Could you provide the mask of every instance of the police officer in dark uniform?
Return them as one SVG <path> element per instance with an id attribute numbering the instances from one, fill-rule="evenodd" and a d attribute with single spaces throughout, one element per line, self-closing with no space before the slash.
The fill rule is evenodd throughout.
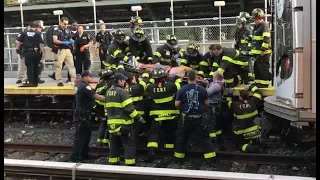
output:
<path id="1" fill-rule="evenodd" d="M 22 43 L 24 51 L 23 50 L 23 55 L 25 58 L 25 63 L 27 67 L 27 71 L 28 81 L 29 82 L 23 83 L 21 87 L 37 87 L 39 82 L 38 76 L 39 72 L 39 64 L 41 59 L 45 60 L 45 56 L 44 43 L 40 32 L 43 27 L 43 24 L 30 23 L 30 30 L 26 30 L 28 31 L 22 33 L 20 37 L 18 38 L 18 42 L 16 46 L 17 52 L 20 48 L 21 43 Z"/>
<path id="2" fill-rule="evenodd" d="M 97 33 L 96 38 L 96 42 L 100 43 L 99 44 L 99 48 L 98 46 L 99 52 L 99 56 L 101 63 L 101 69 L 105 69 L 105 66 L 103 62 L 106 61 L 106 57 L 108 48 L 112 41 L 113 41 L 113 37 L 111 33 L 108 31 L 106 31 L 106 27 L 105 24 L 101 24 L 100 27 L 100 32 Z"/>
<path id="3" fill-rule="evenodd" d="M 153 63 L 159 63 L 163 65 L 167 65 L 175 67 L 179 66 L 177 61 L 175 60 L 182 56 L 184 51 L 182 48 L 178 47 L 178 41 L 175 35 L 168 35 L 166 39 L 167 43 L 163 45 L 158 47 L 154 53 Z"/>
<path id="4" fill-rule="evenodd" d="M 115 39 L 110 45 L 108 49 L 107 54 L 106 62 L 102 62 L 104 63 L 106 67 L 109 67 L 113 69 L 124 69 L 124 65 L 120 64 L 121 61 L 127 62 L 129 60 L 130 52 L 129 46 L 128 42 L 125 41 L 125 33 L 121 30 L 116 30 L 116 31 L 114 34 L 114 39 Z"/>
<path id="5" fill-rule="evenodd" d="M 206 59 L 203 59 L 203 57 L 201 53 L 199 52 L 200 48 L 197 44 L 192 43 L 187 46 L 187 49 L 183 54 L 181 58 L 181 65 L 189 67 L 197 71 L 197 74 L 202 76 L 203 77 L 207 76 L 209 73 L 209 65 Z"/>
<path id="6" fill-rule="evenodd" d="M 24 75 L 26 70 L 25 60 L 23 56 L 23 45 L 20 45 L 20 47 L 16 52 L 19 56 L 18 73 L 16 84 L 21 84 L 23 80 Z M 25 32 L 30 29 L 30 25 L 28 25 L 28 26 L 23 32 L 19 33 L 17 37 L 16 38 L 15 44 L 19 43 L 18 39 L 21 35 L 24 31 Z"/>
<path id="7" fill-rule="evenodd" d="M 259 148 L 261 132 L 260 131 L 261 127 L 255 124 L 254 120 L 258 115 L 258 105 L 262 97 L 260 91 L 256 85 L 250 85 L 248 90 L 241 90 L 239 94 L 239 101 L 233 101 L 229 98 L 228 106 L 234 115 L 234 119 L 232 125 L 232 130 L 235 135 L 235 139 L 241 151 L 251 153 L 256 153 L 260 152 L 260 146 Z M 252 97 L 249 97 L 248 91 L 251 91 L 253 93 Z M 228 90 L 230 96 L 233 91 Z"/>
<path id="8" fill-rule="evenodd" d="M 78 32 L 71 38 L 76 42 L 74 43 L 75 49 L 75 55 L 76 57 L 75 62 L 76 74 L 81 74 L 82 70 L 89 70 L 91 64 L 90 57 L 90 53 L 89 49 L 90 47 L 93 43 L 93 41 L 90 35 L 83 30 L 83 26 L 79 25 L 81 26 L 78 26 Z"/>
<path id="9" fill-rule="evenodd" d="M 120 154 L 120 148 L 118 143 L 120 139 L 124 148 L 125 165 L 136 165 L 135 155 L 136 151 L 135 137 L 133 129 L 133 125 L 135 121 L 139 121 L 145 124 L 145 121 L 134 108 L 132 99 L 129 94 L 130 93 L 123 89 L 128 78 L 121 73 L 117 73 L 113 75 L 114 85 L 107 91 L 106 96 L 106 101 L 105 106 L 108 114 L 107 121 L 109 131 L 110 135 L 109 139 L 110 143 L 109 160 L 109 164 L 119 164 Z"/>
<path id="10" fill-rule="evenodd" d="M 70 162 L 76 162 L 88 158 L 89 145 L 91 136 L 90 118 L 94 104 L 94 100 L 105 101 L 105 97 L 101 95 L 96 94 L 89 84 L 90 81 L 92 81 L 92 72 L 86 70 L 81 73 L 82 81 L 77 85 L 75 97 L 76 102 L 76 106 L 73 117 L 74 124 L 76 128 L 76 131 L 73 144 L 72 152 L 70 156 Z"/>
<path id="11" fill-rule="evenodd" d="M 134 33 L 132 37 L 130 38 L 129 43 L 129 47 L 131 54 L 131 56 L 135 57 L 136 60 L 141 63 L 148 64 L 152 64 L 153 60 L 152 55 L 153 57 L 152 50 L 152 49 L 150 41 L 147 39 L 143 30 L 139 28 L 138 28 L 134 30 Z"/>
<path id="12" fill-rule="evenodd" d="M 208 122 L 206 116 L 203 112 L 205 111 L 205 107 L 209 105 L 208 96 L 205 88 L 201 86 L 196 84 L 196 71 L 192 70 L 187 73 L 188 80 L 188 84 L 183 86 L 178 92 L 176 98 L 175 102 L 175 106 L 179 109 L 181 109 L 181 118 L 179 122 L 176 138 L 175 151 L 174 156 L 178 162 L 184 159 L 185 155 L 185 150 L 189 137 L 190 133 L 195 132 L 198 134 L 199 140 L 197 141 L 204 150 L 204 158 L 210 161 L 216 156 L 216 151 L 215 153 L 214 147 L 210 139 L 209 133 L 206 127 L 211 124 Z M 214 138 L 214 136 L 210 136 Z"/>

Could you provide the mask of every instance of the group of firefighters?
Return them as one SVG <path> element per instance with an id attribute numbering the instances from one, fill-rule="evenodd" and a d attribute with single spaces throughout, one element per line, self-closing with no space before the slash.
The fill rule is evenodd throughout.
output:
<path id="1" fill-rule="evenodd" d="M 209 47 L 209 52 L 203 55 L 199 52 L 199 45 L 192 43 L 184 50 L 178 46 L 178 41 L 175 35 L 168 35 L 166 44 L 159 46 L 153 54 L 150 42 L 141 28 L 142 20 L 139 16 L 132 18 L 130 32 L 125 32 L 119 29 L 112 33 L 105 31 L 105 26 L 101 27 L 102 31 L 97 34 L 96 40 L 100 45 L 98 49 L 101 62 L 101 69 L 105 70 L 100 74 L 101 80 L 95 89 L 90 88 L 89 82 L 93 79 L 88 66 L 82 71 L 82 63 L 88 59 L 88 49 L 92 43 L 91 38 L 78 29 L 76 38 L 69 38 L 70 32 L 66 30 L 68 19 L 63 17 L 60 21 L 60 25 L 54 28 L 52 36 L 57 57 L 55 62 L 56 74 L 52 75 L 57 80 L 58 86 L 63 86 L 61 79 L 61 69 L 64 64 L 68 66 L 71 83 L 76 79 L 76 73 L 81 74 L 82 80 L 76 87 L 76 107 L 74 115 L 74 121 L 76 132 L 70 161 L 78 161 L 88 158 L 88 150 L 91 135 L 90 118 L 93 110 L 100 124 L 97 142 L 101 145 L 106 145 L 110 146 L 109 164 L 120 164 L 120 145 L 124 147 L 124 157 L 126 165 L 136 165 L 135 157 L 136 145 L 139 135 L 149 131 L 147 146 L 148 150 L 148 161 L 152 161 L 155 156 L 155 150 L 159 148 L 160 141 L 164 148 L 175 149 L 174 156 L 180 163 L 185 156 L 185 149 L 187 148 L 189 136 L 195 132 L 199 138 L 197 142 L 203 146 L 204 158 L 210 160 L 216 157 L 214 143 L 223 146 L 225 138 L 221 135 L 231 135 L 236 138 L 236 143 L 243 152 L 259 152 L 260 127 L 253 122 L 258 115 L 258 108 L 261 97 L 259 88 L 264 88 L 269 86 L 270 75 L 269 70 L 269 62 L 271 51 L 269 26 L 264 22 L 264 13 L 262 9 L 257 8 L 252 11 L 252 17 L 255 23 L 252 34 L 246 28 L 247 17 L 241 13 L 237 21 L 238 27 L 235 37 L 236 43 L 235 48 L 226 48 L 216 44 Z M 26 62 L 29 83 L 24 86 L 36 86 L 39 82 L 38 73 L 38 64 L 44 57 L 43 41 L 40 35 L 42 25 L 39 22 L 32 24 L 31 30 L 22 33 L 17 40 L 17 50 L 18 54 L 21 43 L 27 51 L 23 52 Z M 188 83 L 183 82 L 178 75 L 169 76 L 163 68 L 156 68 L 150 73 L 138 74 L 127 72 L 124 64 L 133 59 L 145 64 L 159 64 L 173 66 L 186 66 L 192 68 L 187 75 Z M 239 100 L 232 101 L 233 88 L 240 83 L 249 84 L 250 79 L 255 81 L 246 89 L 240 91 Z M 73 57 L 70 47 L 76 40 L 78 44 L 77 49 L 78 56 L 81 61 L 75 71 Z M 197 75 L 206 79 L 206 88 L 196 83 Z M 251 59 L 254 59 L 253 73 L 249 67 Z M 223 94 L 226 87 L 228 91 L 228 96 Z M 95 106 L 91 103 L 94 98 Z M 250 91 L 253 96 L 248 96 Z"/>
<path id="2" fill-rule="evenodd" d="M 152 54 L 151 45 L 140 26 L 142 22 L 141 17 L 136 17 L 131 20 L 132 26 L 129 37 L 121 30 L 116 30 L 113 34 L 113 40 L 107 49 L 99 49 L 100 55 L 105 53 L 106 57 L 102 62 L 105 66 L 105 70 L 100 75 L 101 81 L 93 90 L 88 83 L 93 79 L 90 71 L 83 71 L 81 75 L 82 79 L 81 83 L 77 85 L 76 98 L 77 105 L 74 116 L 76 128 L 76 134 L 73 149 L 71 156 L 71 161 L 80 161 L 88 157 L 88 149 L 91 133 L 89 120 L 93 111 L 100 124 L 97 144 L 110 146 L 109 164 L 120 164 L 120 146 L 124 147 L 124 165 L 136 165 L 135 155 L 136 147 L 140 135 L 149 132 L 147 145 L 148 153 L 147 161 L 152 161 L 155 156 L 155 150 L 160 148 L 159 143 L 165 148 L 174 150 L 174 156 L 178 163 L 184 159 L 190 136 L 195 133 L 198 138 L 196 142 L 203 147 L 204 158 L 210 162 L 216 156 L 215 144 L 223 148 L 226 136 L 231 135 L 242 152 L 260 152 L 260 126 L 256 125 L 254 120 L 258 115 L 259 104 L 262 97 L 259 88 L 268 87 L 270 78 L 269 67 L 269 57 L 271 52 L 270 41 L 270 32 L 264 20 L 264 11 L 258 8 L 253 10 L 252 14 L 255 24 L 252 35 L 245 29 L 246 17 L 240 16 L 238 20 L 238 29 L 236 35 L 236 48 L 224 48 L 219 45 L 212 45 L 209 52 L 203 57 L 199 52 L 199 46 L 195 44 L 189 44 L 186 51 L 178 47 L 177 38 L 173 35 L 168 35 L 166 44 L 161 46 Z M 137 74 L 126 71 L 124 64 L 133 58 L 144 64 L 153 64 L 158 63 L 164 65 L 179 66 L 177 59 L 180 59 L 180 66 L 188 66 L 192 68 L 187 74 L 187 83 L 177 75 L 169 76 L 162 67 L 153 69 L 152 73 Z M 251 76 L 248 66 L 251 57 L 255 58 L 254 65 L 255 82 L 249 86 L 249 88 L 239 91 L 239 100 L 232 101 L 233 87 L 237 85 L 240 79 L 238 75 L 245 77 Z M 197 76 L 205 77 L 206 87 L 197 84 Z M 95 106 L 91 108 L 88 104 L 91 99 L 95 99 Z M 223 95 L 226 88 L 229 95 Z"/>

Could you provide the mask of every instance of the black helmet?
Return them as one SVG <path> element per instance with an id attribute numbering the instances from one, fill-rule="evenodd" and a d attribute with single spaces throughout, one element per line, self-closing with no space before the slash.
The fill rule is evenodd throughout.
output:
<path id="1" fill-rule="evenodd" d="M 138 28 L 134 30 L 134 34 L 132 38 L 133 38 L 134 41 L 140 42 L 145 40 L 145 35 L 143 30 L 139 28 Z"/>
<path id="2" fill-rule="evenodd" d="M 244 17 L 238 17 L 236 20 L 236 22 L 239 26 L 239 24 L 243 24 L 243 26 L 246 22 L 248 20 Z"/>
<path id="3" fill-rule="evenodd" d="M 142 21 L 141 17 L 137 16 L 135 17 L 131 17 L 130 23 L 133 25 L 143 25 L 143 21 Z"/>
<path id="4" fill-rule="evenodd" d="M 33 22 L 36 28 L 37 27 L 44 28 L 43 23 L 43 21 L 41 20 L 37 20 Z"/>
<path id="5" fill-rule="evenodd" d="M 108 68 L 106 69 L 100 73 L 99 72 L 100 79 L 108 79 L 114 74 L 114 70 L 113 72 L 110 68 Z"/>
<path id="6" fill-rule="evenodd" d="M 167 35 L 166 40 L 168 44 L 172 46 L 176 46 L 178 43 L 177 39 L 175 35 Z"/>
<path id="7" fill-rule="evenodd" d="M 154 79 L 166 77 L 167 75 L 165 72 L 165 70 L 161 68 L 155 68 L 152 72 L 152 78 L 156 78 Z"/>
<path id="8" fill-rule="evenodd" d="M 192 56 L 196 56 L 198 52 L 200 49 L 200 48 L 197 44 L 193 43 L 189 44 L 187 47 L 187 51 L 186 52 L 187 54 Z"/>
<path id="9" fill-rule="evenodd" d="M 115 34 L 114 32 L 114 36 L 115 40 L 119 43 L 121 43 L 125 40 L 126 36 L 125 33 L 121 30 L 116 30 Z"/>
<path id="10" fill-rule="evenodd" d="M 253 8 L 252 14 L 252 18 L 255 18 L 253 19 L 258 18 L 263 18 L 264 16 L 264 11 L 263 10 L 259 8 L 255 8 L 254 10 Z"/>

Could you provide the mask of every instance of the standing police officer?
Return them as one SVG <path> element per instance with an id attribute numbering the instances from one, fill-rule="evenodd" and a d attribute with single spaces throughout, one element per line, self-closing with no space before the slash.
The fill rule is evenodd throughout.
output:
<path id="1" fill-rule="evenodd" d="M 23 56 L 23 47 L 24 46 L 20 45 L 20 48 L 16 50 L 16 52 L 19 56 L 18 69 L 18 74 L 17 79 L 18 79 L 16 83 L 17 84 L 21 84 L 23 80 L 24 75 L 26 70 L 25 60 Z M 28 31 L 26 30 L 30 30 L 30 25 L 28 25 L 28 26 L 23 32 L 19 33 L 16 39 L 15 43 L 17 44 L 19 42 L 18 39 L 21 35 L 22 33 Z"/>
<path id="2" fill-rule="evenodd" d="M 105 69 L 105 64 L 104 66 L 103 62 L 106 61 L 107 51 L 109 46 L 113 40 L 113 38 L 112 34 L 108 31 L 106 31 L 106 27 L 105 24 L 101 24 L 100 27 L 100 32 L 97 33 L 96 38 L 96 42 L 100 43 L 99 44 L 99 48 L 98 46 L 99 52 L 99 56 L 101 63 L 101 69 Z"/>
<path id="3" fill-rule="evenodd" d="M 40 31 L 42 30 L 35 30 L 37 29 L 41 29 L 43 28 L 43 24 L 39 24 L 31 23 L 30 26 L 30 30 L 26 30 L 28 31 L 22 33 L 20 37 L 18 38 L 18 42 L 16 46 L 17 52 L 20 48 L 21 43 L 23 43 L 23 48 L 24 50 L 23 55 L 25 58 L 25 63 L 27 67 L 27 72 L 28 82 L 24 83 L 23 83 L 21 87 L 37 87 L 38 85 L 39 64 L 41 59 L 44 60 L 45 57 L 44 44 Z"/>
<path id="4" fill-rule="evenodd" d="M 88 154 L 89 146 L 91 135 L 91 128 L 89 122 L 93 107 L 94 103 L 94 100 L 105 101 L 105 97 L 101 95 L 96 94 L 89 84 L 90 81 L 92 81 L 92 73 L 86 70 L 81 73 L 82 81 L 77 85 L 75 97 L 76 103 L 76 108 L 73 117 L 73 119 L 76 129 L 73 146 L 71 155 L 70 156 L 70 161 L 75 162 L 88 158 Z"/>

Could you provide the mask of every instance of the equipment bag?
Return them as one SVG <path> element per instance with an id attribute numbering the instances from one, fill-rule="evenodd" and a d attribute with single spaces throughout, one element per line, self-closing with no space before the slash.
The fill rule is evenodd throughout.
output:
<path id="1" fill-rule="evenodd" d="M 53 37 L 52 39 L 54 28 L 58 26 L 54 25 L 53 25 L 49 27 L 46 32 L 46 36 L 47 46 L 51 48 L 53 47 Z"/>

